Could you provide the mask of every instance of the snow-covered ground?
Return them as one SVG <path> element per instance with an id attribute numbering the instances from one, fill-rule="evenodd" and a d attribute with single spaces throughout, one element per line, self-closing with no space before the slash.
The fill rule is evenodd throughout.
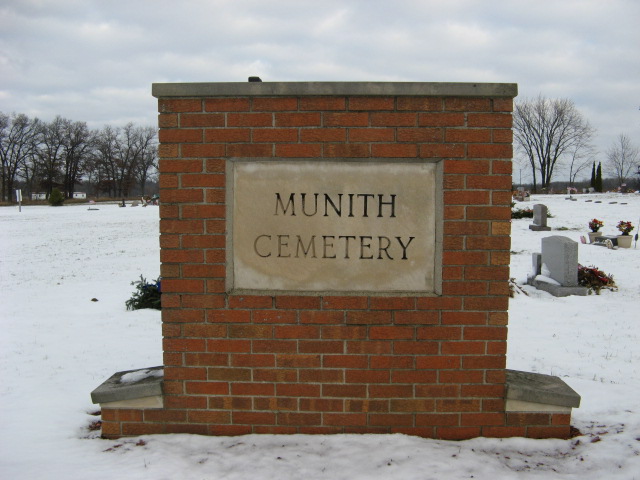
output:
<path id="1" fill-rule="evenodd" d="M 0 479 L 313 479 L 505 479 L 534 477 L 548 479 L 640 479 L 640 249 L 616 250 L 580 244 L 580 263 L 594 265 L 613 275 L 619 286 L 619 292 L 604 291 L 600 296 L 556 298 L 528 287 L 510 303 L 508 368 L 559 375 L 582 396 L 582 406 L 574 410 L 573 423 L 584 435 L 570 440 L 478 439 L 461 442 L 436 441 L 401 435 L 273 436 L 205 437 L 190 435 L 147 436 L 116 441 L 101 440 L 87 428 L 97 418 L 88 393 L 116 371 L 162 365 L 160 316 L 158 311 L 126 311 L 124 303 L 134 290 L 130 283 L 142 274 L 149 280 L 159 276 L 158 207 L 121 209 L 114 205 L 99 205 L 97 211 L 88 211 L 86 206 L 44 207 L 0 208 Z M 532 251 L 539 251 L 541 237 L 562 234 L 576 240 L 587 232 L 587 222 L 594 217 L 604 221 L 604 234 L 614 234 L 618 220 L 628 220 L 637 226 L 640 215 L 640 195 L 580 195 L 575 203 L 562 196 L 537 196 L 520 208 L 543 202 L 550 208 L 552 232 L 529 231 L 530 219 L 514 220 L 511 274 L 522 285 L 530 268 Z M 585 203 L 586 199 L 601 199 L 601 204 Z"/>

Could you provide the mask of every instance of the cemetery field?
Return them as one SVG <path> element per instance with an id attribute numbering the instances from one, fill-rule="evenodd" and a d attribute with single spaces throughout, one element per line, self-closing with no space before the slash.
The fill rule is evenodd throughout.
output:
<path id="1" fill-rule="evenodd" d="M 151 280 L 159 276 L 158 207 L 119 208 L 114 204 L 102 204 L 90 212 L 85 204 L 61 207 L 0 207 L 0 479 L 255 479 L 386 479 L 510 479 L 519 478 L 564 479 L 640 479 L 640 248 L 612 250 L 594 245 L 579 245 L 579 262 L 587 267 L 593 265 L 613 276 L 620 290 L 582 297 L 556 298 L 527 286 L 510 301 L 507 368 L 558 375 L 582 396 L 581 408 L 574 409 L 572 423 L 583 435 L 569 440 L 495 439 L 480 438 L 461 442 L 438 441 L 400 435 L 277 436 L 207 437 L 188 435 L 149 436 L 106 441 L 88 427 L 97 420 L 89 393 L 115 371 L 162 365 L 160 312 L 154 310 L 126 311 L 125 302 L 135 290 L 131 283 L 142 275 Z M 534 196 L 530 202 L 519 203 L 516 208 L 526 208 L 541 202 L 549 207 L 549 232 L 529 231 L 530 219 L 513 220 L 511 275 L 522 286 L 531 267 L 531 253 L 539 251 L 542 237 L 561 234 L 577 241 L 587 235 L 589 219 L 598 218 L 604 222 L 603 233 L 613 235 L 619 220 L 631 221 L 637 228 L 640 215 L 640 195 L 601 194 L 576 196 L 577 201 L 565 200 L 565 196 Z"/>

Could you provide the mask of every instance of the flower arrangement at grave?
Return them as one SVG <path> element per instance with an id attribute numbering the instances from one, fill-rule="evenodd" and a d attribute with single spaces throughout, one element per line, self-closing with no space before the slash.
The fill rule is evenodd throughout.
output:
<path id="1" fill-rule="evenodd" d="M 612 275 L 609 275 L 594 266 L 586 267 L 579 264 L 578 267 L 578 284 L 589 289 L 589 294 L 595 292 L 598 296 L 603 288 L 612 291 L 617 291 L 618 287 L 615 282 Z"/>
<path id="2" fill-rule="evenodd" d="M 136 289 L 131 298 L 125 302 L 127 310 L 133 310 L 149 308 L 160 310 L 161 308 L 161 278 L 159 277 L 150 284 L 141 274 L 139 281 L 130 282 Z"/>
<path id="3" fill-rule="evenodd" d="M 634 227 L 630 221 L 621 221 L 617 224 L 617 228 L 621 233 L 621 235 L 629 235 L 631 231 L 633 231 Z"/>
<path id="4" fill-rule="evenodd" d="M 600 228 L 604 225 L 602 221 L 599 220 L 594 218 L 590 221 L 589 221 L 588 225 L 592 232 L 598 232 Z"/>
<path id="5" fill-rule="evenodd" d="M 534 214 L 533 210 L 531 208 L 519 209 L 514 208 L 511 213 L 511 217 L 512 219 L 533 218 Z"/>

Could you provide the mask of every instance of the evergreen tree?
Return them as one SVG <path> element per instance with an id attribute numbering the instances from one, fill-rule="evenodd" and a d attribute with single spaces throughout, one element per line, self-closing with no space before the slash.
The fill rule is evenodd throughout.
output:
<path id="1" fill-rule="evenodd" d="M 592 167 L 591 178 L 590 183 L 590 187 L 593 187 L 595 190 L 596 182 L 596 169 L 595 162 L 593 162 Z"/>
<path id="2" fill-rule="evenodd" d="M 599 162 L 597 169 L 596 177 L 595 182 L 595 188 L 597 192 L 602 192 L 603 187 L 602 182 L 602 175 L 601 162 Z"/>
<path id="3" fill-rule="evenodd" d="M 62 206 L 64 201 L 64 196 L 60 190 L 56 188 L 53 188 L 48 200 L 50 205 L 53 206 Z"/>

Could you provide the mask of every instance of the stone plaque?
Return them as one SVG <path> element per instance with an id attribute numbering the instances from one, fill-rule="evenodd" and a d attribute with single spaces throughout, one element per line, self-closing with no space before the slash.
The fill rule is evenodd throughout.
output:
<path id="1" fill-rule="evenodd" d="M 231 161 L 227 176 L 228 214 L 227 261 L 228 272 L 227 287 L 232 292 L 246 291 L 318 293 L 434 293 L 436 288 L 437 165 L 433 163 L 368 162 L 264 161 Z"/>

